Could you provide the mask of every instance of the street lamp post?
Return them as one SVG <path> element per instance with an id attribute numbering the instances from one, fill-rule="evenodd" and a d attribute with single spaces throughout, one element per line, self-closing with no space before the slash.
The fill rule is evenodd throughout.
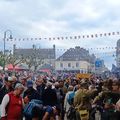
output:
<path id="1" fill-rule="evenodd" d="M 5 51 L 6 47 L 5 49 L 6 45 L 6 39 L 8 31 L 10 35 L 9 34 L 9 39 L 12 39 L 12 31 L 10 30 L 6 30 L 4 33 L 4 39 L 3 37 L 4 45 L 4 61 L 3 70 L 5 73 L 5 63 L 6 65 L 5 56 Z"/>

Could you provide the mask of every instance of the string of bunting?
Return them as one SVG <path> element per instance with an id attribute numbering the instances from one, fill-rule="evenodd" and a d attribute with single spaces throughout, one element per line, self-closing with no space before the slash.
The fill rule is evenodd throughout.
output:
<path id="1" fill-rule="evenodd" d="M 97 50 L 120 50 L 120 48 L 114 47 L 102 47 L 98 48 L 86 48 L 84 49 L 92 51 Z M 70 49 L 55 49 L 58 51 L 66 51 Z M 69 50 L 71 51 L 75 51 L 75 49 L 71 49 Z"/>
<path id="2" fill-rule="evenodd" d="M 91 53 L 94 54 L 96 56 L 101 56 L 99 57 L 103 56 L 102 57 L 110 56 L 108 57 L 112 56 L 110 57 L 116 57 L 116 51 L 111 51 L 113 52 L 105 52 L 95 53 Z M 69 57 L 71 56 L 75 56 L 77 55 L 70 54 L 66 55 Z"/>
<path id="3" fill-rule="evenodd" d="M 83 35 L 70 36 L 66 36 L 62 37 L 64 36 L 60 37 L 42 37 L 44 38 L 41 37 L 37 38 L 39 37 L 35 38 L 20 38 L 6 39 L 8 41 L 27 41 L 40 40 L 50 40 L 48 41 L 57 40 L 77 40 L 84 39 L 88 38 L 86 39 L 92 38 L 96 38 L 101 37 L 99 38 L 104 37 L 111 36 L 120 35 L 120 32 L 110 32 L 108 33 L 103 33 L 97 34 Z"/>
<path id="4" fill-rule="evenodd" d="M 116 53 L 112 52 L 106 52 L 102 53 L 94 53 L 95 56 L 99 56 L 103 55 L 103 57 L 106 56 L 116 57 Z"/>

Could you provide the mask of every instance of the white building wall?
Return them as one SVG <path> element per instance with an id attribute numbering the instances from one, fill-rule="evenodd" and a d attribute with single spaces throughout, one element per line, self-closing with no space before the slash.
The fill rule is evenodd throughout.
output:
<path id="1" fill-rule="evenodd" d="M 87 71 L 90 66 L 90 64 L 86 61 L 56 61 L 55 64 L 55 69 L 58 70 L 86 70 Z M 69 68 L 68 64 L 72 64 L 71 65 Z M 61 67 L 61 64 L 63 64 L 63 67 Z M 76 64 L 79 64 L 79 66 L 76 66 Z"/>

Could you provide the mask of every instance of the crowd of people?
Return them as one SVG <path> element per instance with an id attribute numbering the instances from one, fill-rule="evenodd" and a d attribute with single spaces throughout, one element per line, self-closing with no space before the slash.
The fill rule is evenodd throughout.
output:
<path id="1" fill-rule="evenodd" d="M 7 73 L 5 74 L 1 73 L 0 76 L 0 119 L 3 120 L 119 120 L 120 118 L 120 83 L 119 79 L 112 79 L 108 78 L 104 80 L 100 78 L 96 77 L 92 77 L 88 79 L 77 79 L 75 74 L 70 74 L 65 77 L 62 75 L 57 74 L 46 75 L 42 75 L 38 73 L 28 74 L 30 73 L 24 74 L 14 74 L 14 75 Z"/>

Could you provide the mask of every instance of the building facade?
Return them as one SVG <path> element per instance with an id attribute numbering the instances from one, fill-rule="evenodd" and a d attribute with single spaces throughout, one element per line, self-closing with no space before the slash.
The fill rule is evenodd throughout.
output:
<path id="1" fill-rule="evenodd" d="M 61 56 L 56 60 L 55 65 L 55 70 L 60 71 L 66 71 L 64 70 L 71 71 L 78 71 L 82 73 L 82 72 L 85 73 L 93 71 L 91 70 L 94 69 L 93 65 L 95 60 L 95 56 L 94 55 L 90 55 L 89 53 L 90 52 L 84 49 L 85 48 L 81 48 L 78 46 L 74 48 L 71 48 L 68 50 Z"/>
<path id="2" fill-rule="evenodd" d="M 38 66 L 41 66 L 45 64 L 49 64 L 54 67 L 55 67 L 55 61 L 56 57 L 55 52 L 55 45 L 53 45 L 53 48 L 43 49 L 39 48 L 38 50 L 34 44 L 33 47 L 29 49 L 25 49 L 21 48 L 23 49 L 19 48 L 16 48 L 16 45 L 14 45 L 13 53 L 16 58 L 20 58 L 23 57 L 23 59 L 30 60 L 30 58 L 32 63 L 33 61 L 33 67 L 35 62 L 36 65 L 36 62 Z"/>
<path id="3" fill-rule="evenodd" d="M 116 53 L 116 65 L 119 69 L 120 67 L 120 38 L 117 42 Z"/>

